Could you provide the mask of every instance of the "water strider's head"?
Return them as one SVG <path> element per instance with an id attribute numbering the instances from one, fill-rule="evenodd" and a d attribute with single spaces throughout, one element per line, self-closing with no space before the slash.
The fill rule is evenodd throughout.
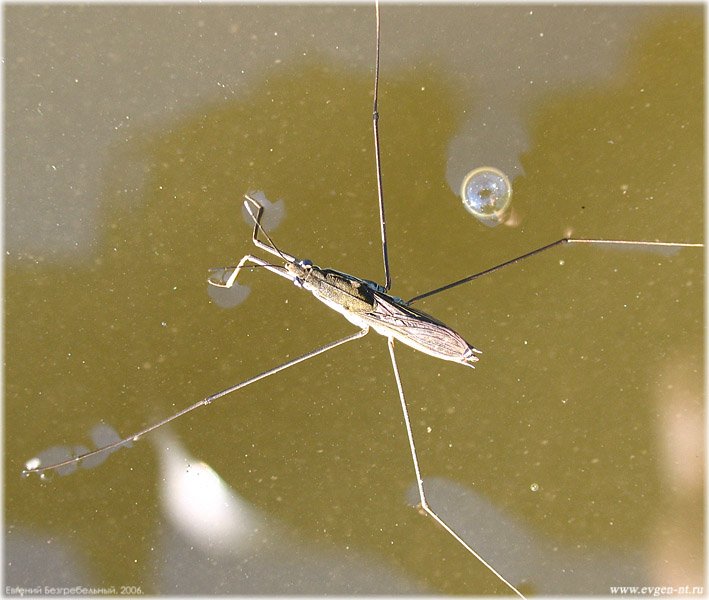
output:
<path id="1" fill-rule="evenodd" d="M 305 283 L 310 277 L 314 269 L 320 271 L 319 267 L 315 266 L 309 259 L 297 259 L 293 261 L 286 261 L 284 265 L 287 272 L 292 276 L 292 280 L 296 287 L 303 288 Z"/>

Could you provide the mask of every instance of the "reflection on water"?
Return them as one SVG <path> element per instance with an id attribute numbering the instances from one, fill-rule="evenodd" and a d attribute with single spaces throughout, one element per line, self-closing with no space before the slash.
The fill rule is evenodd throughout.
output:
<path id="1" fill-rule="evenodd" d="M 197 546 L 211 553 L 230 551 L 241 552 L 250 545 L 249 539 L 253 533 L 268 538 L 267 521 L 229 486 L 209 465 L 189 455 L 174 436 L 163 432 L 156 432 L 152 441 L 158 452 L 161 473 L 158 479 L 164 512 L 174 527 L 184 536 L 188 544 Z"/>
<path id="2" fill-rule="evenodd" d="M 173 593 L 247 593 L 251 592 L 286 593 L 392 593 L 412 593 L 425 591 L 402 574 L 386 569 L 356 552 L 326 553 L 317 545 L 301 541 L 288 528 L 251 504 L 242 497 L 207 464 L 190 455 L 172 434 L 161 432 L 152 438 L 160 460 L 159 472 L 156 479 L 166 520 L 171 525 L 155 555 L 159 580 L 155 582 L 157 589 L 168 589 Z M 332 572 L 339 572 L 340 576 L 333 579 Z"/>

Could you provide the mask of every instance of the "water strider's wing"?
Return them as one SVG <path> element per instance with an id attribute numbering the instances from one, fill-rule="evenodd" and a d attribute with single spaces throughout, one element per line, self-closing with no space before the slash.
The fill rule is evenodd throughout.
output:
<path id="1" fill-rule="evenodd" d="M 374 307 L 371 311 L 361 315 L 377 332 L 385 336 L 394 338 L 418 350 L 435 357 L 472 366 L 479 358 L 474 354 L 479 352 L 456 332 L 437 319 L 417 309 L 408 306 L 394 297 L 378 292 L 373 292 L 374 300 Z"/>

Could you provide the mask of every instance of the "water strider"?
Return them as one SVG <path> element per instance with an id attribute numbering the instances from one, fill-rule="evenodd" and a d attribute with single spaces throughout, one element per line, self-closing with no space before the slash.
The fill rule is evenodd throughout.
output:
<path id="1" fill-rule="evenodd" d="M 276 273 L 309 292 L 360 328 L 357 332 L 254 377 L 207 398 L 128 438 L 62 463 L 27 470 L 38 472 L 74 462 L 121 445 L 196 408 L 257 381 L 335 347 L 365 335 L 370 327 L 386 337 L 403 410 L 422 508 L 471 553 L 478 555 L 427 504 L 405 400 L 394 353 L 394 338 L 433 356 L 471 366 L 478 359 L 475 349 L 457 333 L 433 318 L 412 308 L 412 303 L 423 298 L 440 292 L 557 246 L 569 243 L 588 243 L 594 240 L 579 240 L 564 238 L 505 263 L 416 297 L 406 302 L 388 294 L 391 284 L 387 248 L 379 148 L 377 98 L 379 67 L 379 26 L 377 18 L 377 54 L 375 72 L 374 126 L 379 204 L 385 276 L 385 284 L 380 285 L 332 270 L 318 268 L 306 261 L 279 250 L 266 234 L 267 244 L 259 240 L 262 211 L 257 202 L 247 198 L 247 207 L 255 208 L 253 240 L 257 247 L 281 260 L 282 266 L 248 254 L 235 268 L 213 270 L 210 283 L 221 286 L 233 285 L 241 267 L 256 265 Z M 596 240 L 601 244 L 640 244 L 654 246 L 659 245 L 654 243 Z M 490 566 L 485 563 L 491 570 L 516 591 L 513 585 L 509 583 Z M 670 242 L 669 246 L 682 246 Z"/>

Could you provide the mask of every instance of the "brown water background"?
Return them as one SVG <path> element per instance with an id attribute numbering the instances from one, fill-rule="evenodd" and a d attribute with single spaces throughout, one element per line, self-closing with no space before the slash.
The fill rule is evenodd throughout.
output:
<path id="1" fill-rule="evenodd" d="M 281 279 L 264 272 L 243 273 L 251 296 L 241 305 L 226 310 L 209 301 L 207 269 L 233 263 L 253 248 L 239 208 L 243 193 L 256 190 L 284 202 L 286 217 L 271 234 L 282 248 L 314 263 L 382 281 L 371 126 L 375 12 L 371 6 L 5 6 L 5 585 L 140 586 L 143 593 L 372 592 L 494 593 L 503 590 L 493 576 L 407 503 L 414 479 L 385 342 L 374 333 L 176 421 L 168 433 L 197 460 L 205 461 L 258 515 L 264 535 L 242 552 L 199 548 L 168 518 L 161 490 L 167 475 L 155 451 L 163 438 L 146 438 L 94 468 L 46 481 L 19 476 L 27 460 L 55 444 L 89 444 L 91 427 L 105 422 L 124 436 L 205 396 L 352 331 L 348 323 Z M 704 251 L 667 254 L 583 246 L 562 248 L 420 303 L 484 352 L 475 372 L 401 348 L 398 356 L 431 503 L 508 578 L 540 593 L 608 593 L 608 585 L 703 585 Z M 575 236 L 697 242 L 704 238 L 704 14 L 701 6 L 384 6 L 382 11 L 381 142 L 394 294 L 406 298 L 509 259 L 572 232 Z M 487 229 L 462 209 L 457 187 L 465 172 L 484 165 L 499 167 L 513 180 L 517 226 Z"/>

